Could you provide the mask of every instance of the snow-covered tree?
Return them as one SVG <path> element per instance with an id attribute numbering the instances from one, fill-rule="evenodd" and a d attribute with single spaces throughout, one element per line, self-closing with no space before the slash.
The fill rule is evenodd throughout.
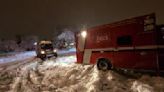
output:
<path id="1" fill-rule="evenodd" d="M 22 38 L 22 42 L 20 43 L 20 47 L 24 49 L 25 50 L 34 50 L 35 46 L 34 47 L 34 43 L 38 41 L 38 37 L 36 36 L 26 36 Z"/>
<path id="2" fill-rule="evenodd" d="M 74 34 L 75 36 L 74 32 L 73 32 L 70 30 L 66 28 L 65 28 L 61 34 L 57 36 L 55 42 L 55 46 L 59 48 L 67 48 L 65 47 L 69 46 L 70 43 L 74 43 L 75 42 L 75 38 Z"/>
<path id="3" fill-rule="evenodd" d="M 75 40 L 74 33 L 73 32 L 66 29 L 65 31 L 60 34 L 57 38 L 59 39 L 57 40 L 65 40 L 66 42 L 70 42 Z"/>
<path id="4" fill-rule="evenodd" d="M 11 51 L 15 51 L 18 47 L 18 46 L 15 40 L 4 40 L 2 41 L 1 39 L 0 44 L 0 50 L 3 51 L 7 52 L 6 51 L 8 52 Z"/>
<path id="5" fill-rule="evenodd" d="M 8 39 L 0 40 L 0 51 L 8 52 L 13 51 L 21 51 L 30 50 L 34 50 L 35 47 L 34 44 L 38 39 L 38 37 L 36 36 L 23 36 L 25 37 L 21 37 L 21 40 L 17 38 L 13 39 Z"/>

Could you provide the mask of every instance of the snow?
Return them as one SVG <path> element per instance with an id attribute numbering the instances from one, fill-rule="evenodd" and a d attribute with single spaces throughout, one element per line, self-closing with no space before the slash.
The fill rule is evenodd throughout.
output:
<path id="1" fill-rule="evenodd" d="M 76 64 L 76 56 L 74 55 L 69 55 L 71 56 L 60 57 L 56 59 L 52 59 L 44 61 L 43 63 L 39 63 L 37 60 L 23 67 L 20 72 L 19 76 L 17 76 L 14 80 L 13 85 L 12 83 L 10 92 L 164 92 L 164 78 L 160 77 L 145 75 L 139 78 L 133 79 L 135 78 L 130 78 L 124 75 L 118 74 L 117 72 L 113 71 L 101 71 L 97 70 L 97 67 L 93 65 L 86 65 Z"/>
<path id="2" fill-rule="evenodd" d="M 60 54 L 64 54 L 66 56 L 60 56 L 57 58 L 51 58 L 47 60 L 42 62 L 42 60 L 37 58 L 29 59 L 28 58 L 36 56 L 34 51 L 27 52 L 15 53 L 6 56 L 0 57 L 1 63 L 5 62 L 20 61 L 18 60 L 23 61 L 17 64 L 11 65 L 10 67 L 0 68 L 0 91 L 4 92 L 8 91 L 9 92 L 164 92 L 164 78 L 159 76 L 153 76 L 142 74 L 142 76 L 138 77 L 135 78 L 124 75 L 112 70 L 108 71 L 101 71 L 97 70 L 97 67 L 93 65 L 87 65 L 77 64 L 76 61 L 77 59 L 75 54 L 67 54 L 77 51 L 74 49 L 69 49 L 71 50 L 60 51 L 59 50 Z M 12 70 L 8 72 L 4 71 L 4 69 L 8 70 Z M 25 59 L 30 62 L 26 63 Z"/>
<path id="3" fill-rule="evenodd" d="M 60 54 L 64 54 L 75 53 L 76 52 L 76 48 L 72 48 L 65 50 L 61 50 L 56 53 Z"/>
<path id="4" fill-rule="evenodd" d="M 2 57 L 0 57 L 0 64 L 5 63 L 11 62 L 25 60 L 23 59 L 30 58 L 36 56 L 36 55 L 35 51 L 28 51 L 26 52 L 19 52 L 21 53 L 15 52 L 11 53 L 6 55 Z"/>
<path id="5" fill-rule="evenodd" d="M 10 62 L 19 61 L 29 58 L 36 56 L 36 52 L 34 51 L 27 51 L 25 52 L 16 52 L 8 53 L 4 55 L 1 55 L 0 60 L 0 65 L 2 63 L 6 63 Z M 76 49 L 74 48 L 70 48 L 72 49 L 62 50 L 58 51 L 59 56 L 60 55 L 62 55 L 65 54 L 63 55 L 74 53 L 76 52 Z M 66 59 L 68 59 L 72 57 L 71 55 L 70 57 L 66 58 L 61 58 L 58 60 L 61 61 L 60 59 L 65 59 L 63 60 L 62 61 L 68 61 Z"/>
<path id="6" fill-rule="evenodd" d="M 67 29 L 64 29 L 64 32 L 63 32 L 56 38 L 61 39 L 65 39 L 65 41 L 70 40 L 75 40 L 74 33 L 71 31 Z"/>

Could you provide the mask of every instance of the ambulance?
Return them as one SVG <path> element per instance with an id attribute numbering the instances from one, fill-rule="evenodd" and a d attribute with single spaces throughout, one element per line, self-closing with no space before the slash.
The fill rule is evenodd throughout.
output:
<path id="1" fill-rule="evenodd" d="M 157 29 L 155 15 L 154 13 L 146 15 L 132 18 L 120 21 L 113 23 L 102 25 L 90 28 L 82 31 L 76 34 L 77 63 L 84 64 L 95 64 L 99 70 L 109 70 L 115 67 L 118 68 L 128 69 L 155 70 L 164 70 L 164 27 L 158 27 Z"/>

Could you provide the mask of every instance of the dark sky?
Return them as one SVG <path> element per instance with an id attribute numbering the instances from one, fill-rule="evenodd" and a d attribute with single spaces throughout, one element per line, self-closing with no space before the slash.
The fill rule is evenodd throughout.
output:
<path id="1" fill-rule="evenodd" d="M 110 23 L 116 21 L 117 21 L 131 17 L 143 15 L 149 13 L 155 12 L 157 16 L 157 23 L 160 24 L 164 23 L 164 0 L 0 0 L 0 36 L 3 37 L 10 37 L 16 34 L 37 34 L 45 36 L 52 36 L 53 32 L 54 32 L 56 27 L 64 25 L 76 26 L 80 28 L 83 25 L 87 25 L 88 27 L 103 24 Z"/>

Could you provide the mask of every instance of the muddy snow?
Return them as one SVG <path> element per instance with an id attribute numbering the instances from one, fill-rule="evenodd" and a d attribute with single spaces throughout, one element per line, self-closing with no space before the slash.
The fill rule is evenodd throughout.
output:
<path id="1" fill-rule="evenodd" d="M 48 60 L 42 63 L 38 62 L 34 62 L 27 65 L 21 68 L 20 73 L 19 71 L 17 75 L 13 80 L 13 81 L 10 85 L 10 91 L 8 92 L 164 92 L 164 78 L 160 77 L 152 77 L 147 75 L 143 75 L 142 77 L 136 79 L 127 77 L 124 75 L 119 74 L 113 71 L 105 71 L 107 72 L 97 70 L 96 66 L 90 65 L 84 65 L 73 63 L 76 59 L 75 60 L 75 56 L 67 56 L 69 57 L 65 57 L 54 60 Z M 67 61 L 66 58 L 71 58 Z"/>

